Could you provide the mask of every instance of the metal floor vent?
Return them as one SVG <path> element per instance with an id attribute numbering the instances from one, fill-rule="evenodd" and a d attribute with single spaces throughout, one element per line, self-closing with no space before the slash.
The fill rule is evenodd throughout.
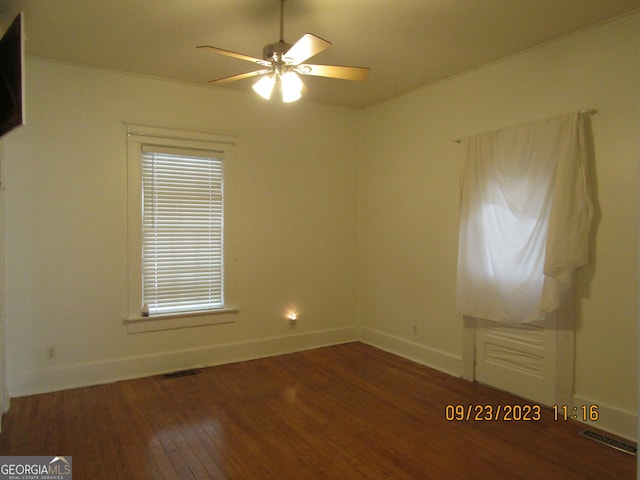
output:
<path id="1" fill-rule="evenodd" d="M 199 372 L 200 374 L 199 370 L 193 369 L 186 369 L 188 370 L 183 370 L 170 373 L 164 374 L 160 377 L 163 379 L 170 379 L 182 377 L 187 376 L 197 375 Z"/>
<path id="2" fill-rule="evenodd" d="M 637 455 L 637 448 L 632 445 L 631 444 L 614 439 L 593 431 L 586 430 L 582 432 L 581 431 L 580 435 L 593 440 L 597 442 L 615 449 L 635 456 Z"/>

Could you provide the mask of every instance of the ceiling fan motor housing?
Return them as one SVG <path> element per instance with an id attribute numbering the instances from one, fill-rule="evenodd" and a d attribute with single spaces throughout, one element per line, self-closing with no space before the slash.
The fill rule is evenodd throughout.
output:
<path id="1" fill-rule="evenodd" d="M 279 61 L 283 59 L 285 53 L 288 52 L 292 45 L 288 43 L 283 41 L 278 42 L 266 45 L 263 49 L 263 58 L 268 61 L 273 61 L 271 60 Z"/>

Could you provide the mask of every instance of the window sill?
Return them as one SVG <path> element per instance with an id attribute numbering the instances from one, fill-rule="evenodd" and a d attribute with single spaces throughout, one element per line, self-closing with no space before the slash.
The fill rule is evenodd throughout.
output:
<path id="1" fill-rule="evenodd" d="M 124 324 L 127 328 L 127 333 L 138 333 L 167 330 L 210 325 L 233 323 L 239 310 L 231 308 L 216 310 L 211 310 L 199 312 L 146 316 L 129 316 L 124 318 Z"/>

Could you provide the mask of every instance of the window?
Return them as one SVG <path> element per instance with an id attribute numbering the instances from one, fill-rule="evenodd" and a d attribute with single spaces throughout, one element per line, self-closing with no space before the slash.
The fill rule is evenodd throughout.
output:
<path id="1" fill-rule="evenodd" d="M 237 310 L 233 305 L 233 263 L 230 216 L 232 200 L 232 181 L 234 136 L 127 124 L 128 157 L 129 259 L 129 299 L 128 314 L 125 322 L 130 332 L 135 332 L 230 322 Z"/>
<path id="2" fill-rule="evenodd" d="M 588 263 L 590 227 L 593 209 L 589 182 L 587 128 L 584 115 L 577 112 L 471 137 L 468 142 L 467 157 L 463 174 L 459 243 L 457 301 L 459 310 L 463 315 L 497 321 L 520 323 L 536 321 L 558 308 L 565 293 L 570 289 L 574 271 Z"/>
<path id="3" fill-rule="evenodd" d="M 215 152 L 203 152 L 167 153 L 167 149 L 159 147 L 144 147 L 142 154 L 143 223 L 142 231 L 143 295 L 143 310 L 149 315 L 204 310 L 224 309 L 223 281 L 224 267 L 223 246 L 223 161 L 215 156 Z"/>

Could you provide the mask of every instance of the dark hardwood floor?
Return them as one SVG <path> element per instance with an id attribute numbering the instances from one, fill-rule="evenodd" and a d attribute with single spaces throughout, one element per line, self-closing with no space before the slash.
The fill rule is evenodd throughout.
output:
<path id="1" fill-rule="evenodd" d="M 74 480 L 91 479 L 349 479 L 441 479 L 563 479 L 634 479 L 636 458 L 606 447 L 577 435 L 585 426 L 569 421 L 555 421 L 551 410 L 543 409 L 538 421 L 446 421 L 446 405 L 523 405 L 524 401 L 483 386 L 452 377 L 358 342 L 281 356 L 203 369 L 198 375 L 167 379 L 153 377 L 13 399 L 0 436 L 0 455 L 72 455 Z"/>

